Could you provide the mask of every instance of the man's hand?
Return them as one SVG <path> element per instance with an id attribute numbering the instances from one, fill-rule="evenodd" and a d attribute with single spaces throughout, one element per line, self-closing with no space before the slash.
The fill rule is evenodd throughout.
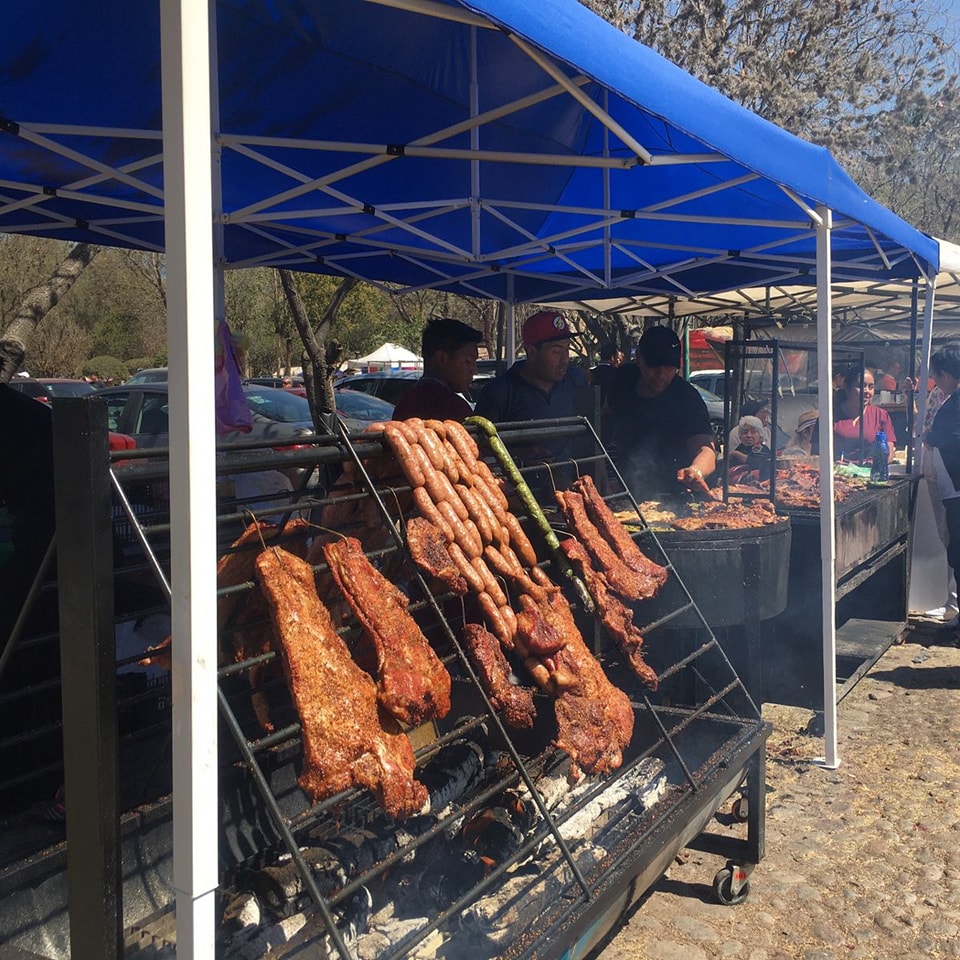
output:
<path id="1" fill-rule="evenodd" d="M 677 481 L 688 490 L 692 492 L 704 493 L 710 496 L 710 488 L 704 479 L 702 471 L 694 465 L 680 469 L 677 473 Z"/>

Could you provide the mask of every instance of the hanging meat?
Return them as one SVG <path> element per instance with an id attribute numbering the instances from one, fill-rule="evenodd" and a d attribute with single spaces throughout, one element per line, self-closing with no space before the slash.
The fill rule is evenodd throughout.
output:
<path id="1" fill-rule="evenodd" d="M 665 583 L 668 575 L 667 568 L 656 563 L 643 553 L 629 532 L 617 518 L 597 489 L 591 475 L 583 475 L 571 485 L 571 489 L 582 496 L 589 517 L 603 539 L 609 542 L 616 553 L 628 567 L 640 575 L 653 581 L 657 589 Z"/>
<path id="2" fill-rule="evenodd" d="M 538 604 L 527 598 L 521 598 L 525 608 L 518 616 L 517 644 L 522 653 L 540 660 L 543 669 L 533 671 L 535 679 L 555 696 L 555 712 L 558 728 L 556 744 L 570 755 L 572 775 L 576 776 L 581 769 L 590 774 L 607 774 L 620 767 L 623 752 L 633 735 L 634 714 L 628 697 L 611 683 L 584 641 L 566 599 L 558 586 L 545 587 L 546 598 Z M 562 639 L 564 645 L 539 659 L 525 644 L 527 640 L 526 622 L 534 607 L 538 616 Z"/>
<path id="3" fill-rule="evenodd" d="M 463 629 L 463 639 L 465 648 L 486 694 L 494 708 L 502 712 L 507 723 L 516 728 L 532 728 L 536 714 L 532 689 L 511 681 L 512 670 L 499 642 L 486 628 L 479 624 L 465 623 Z"/>
<path id="4" fill-rule="evenodd" d="M 609 539 L 604 537 L 588 516 L 583 496 L 572 489 L 556 492 L 556 499 L 562 510 L 569 530 L 586 548 L 595 563 L 596 568 L 603 572 L 611 589 L 628 602 L 651 598 L 655 596 L 660 586 L 660 581 L 649 573 L 637 571 L 629 566 L 615 550 Z"/>
<path id="5" fill-rule="evenodd" d="M 406 724 L 415 725 L 436 717 L 443 717 L 450 711 L 450 675 L 409 612 L 406 596 L 373 567 L 356 538 L 345 538 L 324 545 L 324 552 L 330 571 L 376 651 L 376 671 L 378 695 L 383 706 L 392 716 Z"/>
<path id="6" fill-rule="evenodd" d="M 439 528 L 422 517 L 414 517 L 406 522 L 407 545 L 413 560 L 421 570 L 429 576 L 439 581 L 448 589 L 458 596 L 467 594 L 467 583 L 457 564 L 451 558 L 447 549 L 447 542 Z"/>
<path id="7" fill-rule="evenodd" d="M 280 548 L 268 548 L 256 558 L 256 571 L 271 608 L 292 693 L 301 720 L 305 763 L 298 783 L 315 802 L 358 785 L 371 790 L 387 813 L 399 820 L 420 811 L 427 798 L 427 790 L 413 778 L 415 762 L 412 744 L 393 718 L 379 707 L 374 682 L 353 660 L 346 645 L 334 628 L 327 610 L 317 597 L 311 565 Z"/>
<path id="8" fill-rule="evenodd" d="M 561 542 L 561 548 L 585 582 L 595 603 L 597 612 L 604 628 L 617 644 L 638 677 L 653 690 L 657 690 L 658 678 L 656 673 L 643 658 L 641 649 L 644 639 L 633 623 L 631 610 L 610 592 L 605 576 L 594 568 L 587 552 L 579 541 L 569 538 Z"/>

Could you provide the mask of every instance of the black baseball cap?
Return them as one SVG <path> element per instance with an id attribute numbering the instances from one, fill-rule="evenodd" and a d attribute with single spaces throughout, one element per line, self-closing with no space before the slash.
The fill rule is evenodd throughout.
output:
<path id="1" fill-rule="evenodd" d="M 637 351 L 643 358 L 648 367 L 674 367 L 679 369 L 681 361 L 681 346 L 680 341 L 676 333 L 668 327 L 662 326 L 654 326 L 645 331 L 637 346 Z"/>
<path id="2" fill-rule="evenodd" d="M 422 355 L 425 359 L 438 350 L 446 350 L 451 351 L 472 343 L 479 343 L 484 339 L 481 331 L 454 318 L 444 317 L 430 319 L 424 328 L 421 339 L 422 347 Z"/>

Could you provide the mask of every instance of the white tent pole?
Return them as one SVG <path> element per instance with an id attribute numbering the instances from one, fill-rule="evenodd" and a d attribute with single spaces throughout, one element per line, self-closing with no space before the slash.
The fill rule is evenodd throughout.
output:
<path id="1" fill-rule="evenodd" d="M 914 424 L 915 441 L 914 448 L 914 457 L 916 464 L 920 463 L 920 446 L 922 439 L 927 399 L 927 382 L 929 375 L 929 366 L 932 347 L 932 330 L 936 288 L 935 277 L 928 276 L 925 291 L 921 359 L 918 376 L 919 382 L 919 388 L 916 395 L 917 405 L 917 414 Z"/>
<path id="2" fill-rule="evenodd" d="M 506 278 L 507 292 L 504 321 L 505 335 L 504 339 L 505 359 L 507 366 L 513 364 L 516 359 L 516 332 L 514 294 L 514 277 L 509 273 Z"/>
<path id="3" fill-rule="evenodd" d="M 162 0 L 161 15 L 165 213 L 168 315 L 171 527 L 174 877 L 178 960 L 213 960 L 218 853 L 217 706 L 216 533 L 213 366 L 214 360 L 213 212 L 210 97 L 212 16 L 207 0 Z"/>
<path id="4" fill-rule="evenodd" d="M 819 450 L 820 462 L 820 523 L 822 615 L 824 730 L 824 752 L 823 765 L 832 769 L 840 765 L 837 752 L 836 648 L 835 608 L 836 604 L 835 545 L 835 513 L 833 471 L 834 450 L 833 446 L 832 336 L 831 245 L 832 210 L 819 204 L 817 209 L 823 221 L 816 226 L 818 366 Z"/>

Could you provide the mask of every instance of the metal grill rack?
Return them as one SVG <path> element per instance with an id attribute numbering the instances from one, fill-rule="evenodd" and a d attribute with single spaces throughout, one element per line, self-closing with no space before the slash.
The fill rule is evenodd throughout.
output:
<path id="1" fill-rule="evenodd" d="M 685 587 L 673 574 L 658 598 L 640 604 L 634 618 L 647 639 L 647 658 L 662 678 L 656 694 L 646 689 L 615 653 L 593 617 L 571 594 L 581 630 L 613 683 L 628 694 L 635 714 L 634 736 L 617 772 L 569 788 L 569 758 L 551 744 L 556 732 L 549 698 L 538 693 L 536 726 L 522 733 L 508 728 L 490 705 L 459 642 L 465 607 L 457 597 L 433 592 L 407 556 L 396 504 L 403 485 L 377 480 L 377 466 L 390 456 L 377 437 L 321 437 L 310 450 L 222 452 L 217 473 L 272 469 L 299 470 L 297 490 L 253 509 L 258 519 L 283 523 L 294 514 L 321 528 L 326 510 L 355 502 L 359 518 L 338 528 L 339 533 L 360 535 L 370 559 L 409 595 L 411 611 L 453 676 L 451 714 L 409 732 L 417 755 L 417 776 L 430 789 L 430 811 L 395 824 L 365 791 L 351 790 L 313 805 L 295 783 L 301 757 L 299 723 L 274 652 L 219 668 L 222 898 L 256 896 L 265 919 L 304 912 L 304 929 L 288 944 L 286 956 L 306 955 L 322 940 L 334 956 L 350 957 L 359 936 L 384 960 L 434 949 L 444 957 L 550 957 L 588 948 L 660 876 L 682 846 L 698 845 L 750 870 L 763 857 L 763 784 L 767 727 Z M 162 683 L 120 698 L 121 710 L 138 705 L 151 721 L 120 732 L 140 749 L 120 751 L 121 781 L 141 784 L 134 805 L 121 802 L 123 861 L 150 836 L 159 874 L 169 873 L 168 698 Z M 151 598 L 166 588 L 168 521 L 161 504 L 167 466 L 154 450 L 142 463 L 129 456 L 113 472 L 116 538 L 123 561 L 116 582 L 137 585 Z M 545 508 L 553 509 L 540 476 L 588 470 L 604 477 L 612 492 L 636 508 L 587 420 L 502 426 L 502 438 L 513 451 L 530 438 L 572 438 L 582 456 L 552 467 L 524 466 Z M 717 808 L 746 781 L 749 799 L 746 840 L 704 831 Z M 136 869 L 124 872 L 125 924 L 132 928 L 167 908 L 155 882 L 147 905 Z M 253 504 L 222 498 L 217 523 L 224 551 L 248 521 Z M 264 733 L 251 702 L 251 675 L 260 673 L 256 688 L 269 705 L 273 731 Z M 718 895 L 729 902 L 745 895 L 729 866 L 718 874 Z M 657 562 L 669 564 L 653 532 L 641 523 L 637 535 L 644 551 Z M 332 488 L 342 462 L 355 463 L 360 482 L 350 490 Z M 222 955 L 256 934 L 224 925 Z M 699 617 L 699 629 L 673 632 L 671 622 Z M 358 626 L 349 622 L 341 632 L 349 646 L 358 643 Z M 556 560 L 538 545 L 538 555 L 556 580 Z M 220 596 L 254 590 L 252 582 L 219 591 Z M 132 650 L 122 660 L 136 665 L 146 652 Z M 219 642 L 229 650 L 229 627 L 223 628 Z"/>

